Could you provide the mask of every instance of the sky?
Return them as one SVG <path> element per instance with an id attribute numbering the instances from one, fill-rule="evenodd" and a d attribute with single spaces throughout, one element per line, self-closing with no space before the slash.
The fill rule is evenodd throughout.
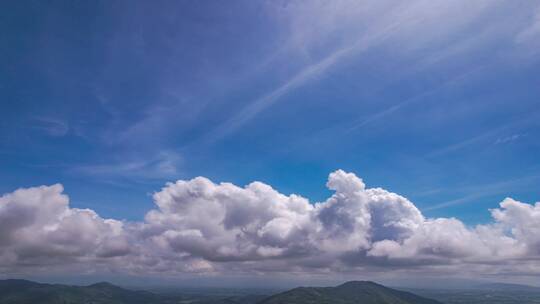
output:
<path id="1" fill-rule="evenodd" d="M 148 1 L 28 1 L 5 1 L 0 6 L 0 195 L 0 268 L 6 277 L 46 274 L 61 277 L 76 270 L 89 277 L 158 277 L 212 282 L 218 278 L 286 278 L 334 280 L 359 276 L 391 281 L 411 276 L 419 280 L 441 275 L 529 283 L 540 273 L 540 152 L 540 4 L 534 1 Z"/>

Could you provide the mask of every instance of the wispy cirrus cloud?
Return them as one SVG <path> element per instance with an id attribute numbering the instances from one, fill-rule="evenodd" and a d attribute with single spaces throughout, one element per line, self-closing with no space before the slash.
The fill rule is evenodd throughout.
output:
<path id="1" fill-rule="evenodd" d="M 429 153 L 427 157 L 437 157 L 452 153 L 480 143 L 486 143 L 485 146 L 489 145 L 487 142 L 491 140 L 496 144 L 502 144 L 524 137 L 518 134 L 514 134 L 507 136 L 502 135 L 506 133 L 511 132 L 524 126 L 537 124 L 537 120 L 540 112 L 534 111 L 524 115 L 519 119 L 510 120 L 510 121 L 497 127 L 486 131 L 482 133 L 459 142 L 437 149 Z"/>
<path id="2" fill-rule="evenodd" d="M 540 180 L 540 175 L 531 175 L 528 176 L 501 181 L 483 185 L 478 185 L 453 189 L 454 193 L 466 193 L 465 195 L 458 198 L 442 202 L 436 202 L 422 209 L 426 211 L 441 209 L 457 205 L 473 202 L 482 198 L 489 197 L 496 195 L 503 195 L 517 188 L 531 187 L 534 181 Z"/>
<path id="3" fill-rule="evenodd" d="M 526 134 L 513 134 L 511 135 L 497 138 L 494 144 L 498 145 L 501 144 L 506 144 L 514 142 L 526 136 Z"/>
<path id="4" fill-rule="evenodd" d="M 306 7 L 291 4 L 278 12 L 286 16 L 293 16 L 300 21 L 291 21 L 291 33 L 284 49 L 300 51 L 308 54 L 315 44 L 319 48 L 326 49 L 326 56 L 308 56 L 308 63 L 283 81 L 281 85 L 258 98 L 245 103 L 232 116 L 216 127 L 208 137 L 209 142 L 230 135 L 268 108 L 285 99 L 286 95 L 324 77 L 331 69 L 346 65 L 350 61 L 362 56 L 364 52 L 384 44 L 388 47 L 400 48 L 400 55 L 418 52 L 419 49 L 428 48 L 446 37 L 459 36 L 470 27 L 478 26 L 478 20 L 506 8 L 502 2 L 480 1 L 466 4 L 459 1 L 450 3 L 435 3 L 427 1 L 415 1 L 406 3 L 382 2 L 377 4 L 361 3 L 352 3 L 348 1 L 337 1 L 330 4 L 316 1 Z M 488 23 L 475 34 L 481 37 L 464 36 L 418 62 L 418 66 L 413 66 L 408 69 L 425 68 L 437 64 L 444 58 L 451 57 L 468 50 L 482 48 L 488 37 L 496 36 L 502 31 L 500 27 Z M 405 106 L 420 101 L 424 95 L 428 95 L 441 88 L 429 88 L 425 93 L 393 105 L 354 124 L 352 130 L 397 111 Z M 463 73 L 441 86 L 444 87 L 484 67 L 480 66 Z M 290 51 L 291 61 L 296 54 Z M 372 18 L 375 14 L 380 18 Z"/>
<path id="5" fill-rule="evenodd" d="M 154 180 L 160 180 L 174 178 L 180 174 L 179 168 L 182 162 L 182 157 L 178 153 L 170 151 L 162 151 L 155 155 L 143 158 L 139 157 L 131 158 L 127 156 L 120 160 L 112 161 L 105 163 L 82 165 L 77 165 L 68 170 L 74 174 L 81 174 L 89 176 L 98 177 L 109 179 L 121 178 L 127 180 L 135 181 Z"/>
<path id="6" fill-rule="evenodd" d="M 66 135 L 70 129 L 69 124 L 65 121 L 59 119 L 48 117 L 34 117 L 29 124 L 29 127 L 32 128 L 43 131 L 50 136 L 55 137 L 61 137 Z"/>

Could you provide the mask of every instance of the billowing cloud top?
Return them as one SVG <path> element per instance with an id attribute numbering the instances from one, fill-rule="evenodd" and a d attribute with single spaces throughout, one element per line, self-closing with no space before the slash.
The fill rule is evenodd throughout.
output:
<path id="1" fill-rule="evenodd" d="M 170 183 L 153 196 L 157 208 L 148 212 L 142 222 L 126 222 L 102 218 L 92 210 L 71 208 L 61 185 L 44 186 L 17 190 L 0 198 L 0 270 L 4 273 L 20 273 L 78 268 L 96 272 L 119 272 L 128 274 L 237 273 L 323 273 L 380 271 L 386 269 L 432 272 L 446 272 L 458 269 L 483 275 L 502 273 L 540 274 L 537 261 L 540 257 L 540 203 L 531 205 L 508 198 L 500 203 L 500 208 L 491 211 L 494 222 L 469 228 L 456 218 L 425 218 L 412 202 L 399 195 L 380 188 L 367 188 L 362 180 L 353 174 L 339 170 L 330 174 L 326 186 L 336 192 L 325 201 L 312 204 L 305 198 L 294 194 L 287 196 L 260 182 L 254 182 L 242 188 L 229 183 L 216 184 L 204 177 Z"/>

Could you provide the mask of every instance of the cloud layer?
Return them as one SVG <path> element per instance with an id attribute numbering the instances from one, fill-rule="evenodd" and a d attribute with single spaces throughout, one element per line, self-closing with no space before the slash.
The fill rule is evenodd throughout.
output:
<path id="1" fill-rule="evenodd" d="M 387 270 L 439 273 L 466 269 L 479 275 L 509 274 L 538 275 L 540 270 L 536 263 L 540 257 L 540 203 L 532 205 L 506 198 L 498 208 L 490 211 L 494 220 L 488 224 L 469 227 L 456 218 L 425 218 L 415 205 L 404 197 L 380 188 L 367 188 L 362 180 L 353 174 L 338 170 L 329 175 L 327 187 L 335 193 L 323 202 L 312 203 L 307 199 L 294 194 L 287 196 L 260 181 L 241 187 L 228 183 L 217 184 L 203 177 L 169 183 L 153 196 L 156 207 L 147 213 L 142 222 L 126 222 L 102 218 L 92 210 L 71 208 L 61 185 L 54 185 L 20 189 L 0 197 L 0 268 L 3 273 L 23 273 L 50 270 L 64 271 L 75 268 L 95 272 L 112 272 L 130 274 L 240 273 L 245 274 L 288 273 L 332 273 L 379 272 Z"/>

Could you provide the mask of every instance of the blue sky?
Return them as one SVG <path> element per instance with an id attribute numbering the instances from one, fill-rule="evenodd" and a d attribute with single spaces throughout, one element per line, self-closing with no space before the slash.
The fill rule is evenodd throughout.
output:
<path id="1" fill-rule="evenodd" d="M 152 279 L 231 283 L 336 282 L 348 279 L 367 279 L 385 282 L 434 282 L 433 278 L 492 280 L 538 284 L 540 249 L 540 105 L 540 4 L 533 1 L 335 1 L 5 1 L 0 4 L 0 235 L 0 277 L 38 278 L 45 280 L 88 281 L 103 278 L 130 281 Z"/>
<path id="2" fill-rule="evenodd" d="M 12 1 L 1 4 L 0 108 L 3 114 L 0 124 L 0 190 L 3 194 L 22 187 L 62 183 L 73 207 L 93 209 L 104 217 L 139 221 L 153 205 L 151 195 L 167 182 L 201 176 L 242 185 L 259 180 L 286 194 L 296 193 L 315 201 L 323 201 L 331 192 L 324 186 L 329 173 L 339 168 L 359 175 L 369 187 L 382 187 L 408 197 L 427 217 L 457 217 L 469 224 L 485 223 L 490 217 L 487 208 L 495 208 L 507 195 L 524 202 L 536 202 L 540 196 L 540 68 L 540 16 L 535 1 L 458 3 L 354 2 L 234 1 L 220 2 L 164 1 L 157 3 L 145 1 Z"/>

